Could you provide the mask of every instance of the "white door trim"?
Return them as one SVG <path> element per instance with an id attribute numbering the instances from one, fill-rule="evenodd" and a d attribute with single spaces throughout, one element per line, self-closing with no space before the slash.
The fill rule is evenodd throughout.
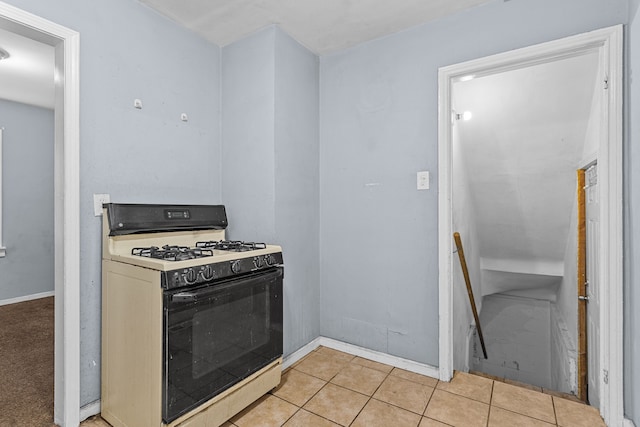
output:
<path id="1" fill-rule="evenodd" d="M 608 79 L 607 97 L 603 106 L 604 137 L 600 141 L 598 157 L 601 182 L 600 203 L 601 264 L 600 283 L 608 286 L 606 292 L 600 292 L 603 297 L 600 324 L 600 364 L 604 374 L 600 375 L 601 391 L 601 414 L 610 427 L 619 427 L 623 426 L 623 337 L 622 212 L 622 158 L 623 136 L 622 132 L 623 56 L 623 25 L 619 25 L 566 38 L 445 67 L 439 69 L 439 129 L 438 133 L 439 229 L 439 379 L 447 381 L 453 376 L 453 336 L 452 327 L 453 305 L 451 288 L 453 267 L 452 220 L 452 208 L 451 91 L 452 83 L 463 76 L 472 75 L 481 76 L 571 56 L 589 50 L 598 50 L 600 54 L 600 65 Z M 608 379 L 603 375 L 608 371 Z"/>
<path id="2" fill-rule="evenodd" d="M 80 223 L 79 218 L 79 33 L 2 2 L 0 2 L 0 21 L 12 30 L 55 46 L 55 75 L 56 93 L 55 116 L 54 180 L 55 276 L 55 353 L 54 396 L 54 421 L 62 427 L 75 427 L 79 425 L 80 394 L 80 378 L 79 345 L 80 341 L 79 260 Z"/>

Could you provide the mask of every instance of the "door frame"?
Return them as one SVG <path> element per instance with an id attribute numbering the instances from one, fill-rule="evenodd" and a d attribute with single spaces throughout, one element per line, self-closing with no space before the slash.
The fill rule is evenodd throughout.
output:
<path id="1" fill-rule="evenodd" d="M 8 30 L 53 46 L 55 50 L 55 96 L 54 119 L 55 126 L 54 149 L 54 260 L 55 325 L 54 364 L 54 422 L 63 427 L 75 427 L 79 425 L 80 407 L 80 308 L 79 279 L 80 264 L 79 175 L 79 33 L 0 1 L 0 26 Z"/>
<path id="2" fill-rule="evenodd" d="M 607 292 L 601 292 L 603 309 L 600 318 L 600 367 L 601 403 L 600 412 L 607 424 L 614 427 L 623 425 L 623 327 L 622 212 L 622 159 L 623 137 L 622 127 L 623 109 L 623 25 L 615 26 L 441 68 L 438 75 L 439 97 L 438 161 L 439 265 L 439 375 L 441 380 L 450 381 L 453 373 L 453 318 L 452 281 L 453 266 L 452 219 L 452 105 L 451 94 L 452 84 L 462 77 L 470 75 L 481 76 L 548 62 L 572 56 L 588 50 L 597 50 L 600 54 L 599 64 L 603 71 L 608 87 L 603 105 L 601 118 L 604 128 L 600 142 L 598 156 L 601 190 L 600 194 L 601 244 L 599 256 L 601 268 L 600 275 L 600 285 L 608 284 Z"/>

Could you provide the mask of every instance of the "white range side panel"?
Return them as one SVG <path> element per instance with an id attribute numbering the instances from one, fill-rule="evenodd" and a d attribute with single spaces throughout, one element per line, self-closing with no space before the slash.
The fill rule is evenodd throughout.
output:
<path id="1" fill-rule="evenodd" d="M 105 260 L 103 264 L 102 308 L 102 356 L 101 407 L 102 417 L 114 426 L 161 426 L 162 332 L 162 291 L 159 272 L 129 265 Z"/>

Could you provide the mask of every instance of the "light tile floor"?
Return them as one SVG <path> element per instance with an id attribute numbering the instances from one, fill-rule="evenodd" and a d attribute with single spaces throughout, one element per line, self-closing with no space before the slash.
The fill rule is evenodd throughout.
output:
<path id="1" fill-rule="evenodd" d="M 452 381 L 448 383 L 344 353 L 325 347 L 320 347 L 285 372 L 280 386 L 223 425 L 227 427 L 335 427 L 339 426 L 362 427 L 439 427 L 444 426 L 477 427 L 592 427 L 605 426 L 596 409 L 567 398 L 542 392 L 534 387 L 524 387 L 480 376 L 457 372 Z M 97 416 L 82 423 L 80 427 L 101 427 L 109 425 Z"/>

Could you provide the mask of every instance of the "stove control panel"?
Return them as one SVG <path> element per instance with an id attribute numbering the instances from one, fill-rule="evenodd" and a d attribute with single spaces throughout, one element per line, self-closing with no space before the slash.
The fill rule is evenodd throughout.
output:
<path id="1" fill-rule="evenodd" d="M 215 281 L 242 275 L 284 264 L 281 251 L 270 254 L 241 258 L 230 261 L 206 264 L 199 266 L 191 267 L 169 271 L 162 273 L 162 285 L 164 289 L 172 289 Z"/>

